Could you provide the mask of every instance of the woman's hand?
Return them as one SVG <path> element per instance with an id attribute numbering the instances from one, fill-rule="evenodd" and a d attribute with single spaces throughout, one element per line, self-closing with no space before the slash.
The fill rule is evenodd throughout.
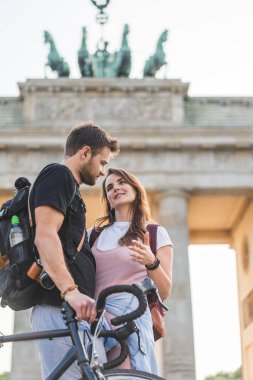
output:
<path id="1" fill-rule="evenodd" d="M 132 256 L 132 260 L 144 265 L 153 265 L 156 259 L 154 255 L 151 250 L 149 242 L 149 232 L 147 231 L 144 236 L 143 243 L 137 240 L 132 240 L 132 244 L 129 246 L 129 250 L 134 251 L 129 254 Z"/>

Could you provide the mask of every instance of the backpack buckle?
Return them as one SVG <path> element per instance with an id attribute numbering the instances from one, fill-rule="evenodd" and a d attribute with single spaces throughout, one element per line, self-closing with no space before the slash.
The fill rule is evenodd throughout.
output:
<path id="1" fill-rule="evenodd" d="M 13 275 L 18 275 L 19 273 L 19 268 L 17 264 L 12 264 L 9 268 Z"/>
<path id="2" fill-rule="evenodd" d="M 77 211 L 77 207 L 75 205 L 71 204 L 70 206 L 70 210 L 74 213 L 78 212 Z"/>
<path id="3" fill-rule="evenodd" d="M 7 208 L 4 208 L 0 210 L 0 220 L 5 218 L 6 215 L 8 210 Z"/>

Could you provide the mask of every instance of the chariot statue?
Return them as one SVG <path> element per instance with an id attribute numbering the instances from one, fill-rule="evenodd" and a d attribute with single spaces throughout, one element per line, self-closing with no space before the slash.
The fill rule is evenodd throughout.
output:
<path id="1" fill-rule="evenodd" d="M 86 27 L 83 27 L 82 32 L 82 41 L 81 46 L 78 52 L 78 62 L 80 71 L 82 77 L 129 77 L 131 69 L 131 51 L 128 42 L 129 27 L 127 23 L 124 27 L 121 44 L 120 50 L 113 53 L 109 52 L 108 48 L 109 42 L 101 40 L 97 45 L 97 49 L 93 55 L 89 54 L 87 47 L 87 31 Z"/>

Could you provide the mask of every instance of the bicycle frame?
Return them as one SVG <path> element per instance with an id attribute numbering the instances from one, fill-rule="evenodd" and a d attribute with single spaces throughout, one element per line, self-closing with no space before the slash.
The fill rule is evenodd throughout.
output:
<path id="1" fill-rule="evenodd" d="M 67 353 L 62 360 L 57 366 L 45 380 L 57 380 L 76 359 L 79 366 L 82 376 L 80 380 L 95 380 L 96 378 L 94 373 L 89 364 L 89 360 L 87 352 L 83 344 L 78 331 L 77 322 L 75 319 L 75 315 L 70 306 L 66 312 L 66 323 L 68 327 L 67 329 L 63 329 L 46 331 L 26 333 L 16 334 L 5 336 L 0 337 L 0 343 L 27 341 L 41 339 L 50 339 L 69 336 L 72 340 L 73 346 Z"/>
<path id="2" fill-rule="evenodd" d="M 91 332 L 96 336 L 103 337 L 110 336 L 115 338 L 121 344 L 121 351 L 119 357 L 103 365 L 98 362 L 96 354 L 93 353 L 94 364 L 91 368 L 89 361 L 88 353 L 82 342 L 75 317 L 75 312 L 66 301 L 63 304 L 63 312 L 67 327 L 66 329 L 53 330 L 27 333 L 16 334 L 5 336 L 0 336 L 0 348 L 3 343 L 25 341 L 43 339 L 50 339 L 62 337 L 70 337 L 73 345 L 65 355 L 61 361 L 47 377 L 45 380 L 57 380 L 76 360 L 82 376 L 79 380 L 105 380 L 108 378 L 102 373 L 102 369 L 109 369 L 122 363 L 125 359 L 129 351 L 126 342 L 129 335 L 136 331 L 136 327 L 134 320 L 144 313 L 147 306 L 147 302 L 145 294 L 152 292 L 156 289 L 151 279 L 147 278 L 141 284 L 125 285 L 116 285 L 106 288 L 101 292 L 97 301 L 97 310 L 98 316 L 91 326 Z M 97 326 L 99 326 L 100 318 L 103 314 L 105 307 L 106 298 L 111 294 L 124 292 L 126 291 L 136 296 L 139 302 L 138 308 L 123 316 L 112 318 L 111 323 L 116 326 L 124 325 L 116 330 L 101 330 L 96 335 Z M 151 374 L 147 374 L 143 372 L 145 379 L 161 379 Z"/>

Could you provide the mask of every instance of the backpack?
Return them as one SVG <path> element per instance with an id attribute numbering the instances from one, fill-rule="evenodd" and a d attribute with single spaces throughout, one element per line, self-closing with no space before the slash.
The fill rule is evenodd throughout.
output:
<path id="1" fill-rule="evenodd" d="M 29 278 L 26 273 L 29 268 L 35 260 L 34 238 L 32 229 L 30 225 L 28 207 L 29 194 L 31 185 L 27 178 L 21 177 L 15 181 L 16 192 L 13 198 L 5 202 L 2 206 L 0 212 L 0 254 L 5 264 L 0 271 L 0 288 L 1 306 L 4 307 L 7 305 L 15 311 L 27 309 L 34 305 L 34 298 L 39 289 L 39 283 Z M 9 238 L 11 226 L 11 217 L 18 214 L 23 235 L 24 240 L 11 248 Z"/>
<path id="2" fill-rule="evenodd" d="M 147 297 L 153 324 L 153 328 L 154 340 L 156 341 L 165 335 L 165 322 L 164 320 L 165 312 L 158 298 L 151 298 Z M 159 225 L 155 224 L 148 224 L 146 228 L 149 233 L 150 237 L 150 247 L 152 252 L 156 257 L 157 235 L 157 230 Z M 89 242 L 91 249 L 92 247 L 102 231 L 98 231 L 93 228 L 90 235 Z"/>
<path id="3" fill-rule="evenodd" d="M 0 209 L 0 256 L 3 267 L 0 270 L 0 287 L 1 307 L 7 306 L 16 311 L 27 309 L 39 303 L 41 287 L 40 283 L 35 279 L 31 279 L 26 273 L 39 258 L 38 252 L 34 243 L 34 226 L 33 228 L 29 202 L 29 197 L 32 187 L 28 179 L 24 177 L 20 177 L 15 182 L 16 192 L 12 199 L 5 202 Z M 11 217 L 16 214 L 19 218 L 24 240 L 11 248 L 9 238 L 11 226 Z M 71 223 L 71 214 L 76 211 L 72 203 L 75 197 L 77 190 L 77 185 L 76 187 L 69 206 L 69 213 L 67 211 L 68 223 Z M 78 250 L 74 249 L 71 236 L 68 236 L 67 247 L 71 257 L 75 255 Z M 45 169 L 55 164 L 49 164 L 39 174 L 35 181 Z M 79 245 L 81 246 L 82 239 Z"/>

